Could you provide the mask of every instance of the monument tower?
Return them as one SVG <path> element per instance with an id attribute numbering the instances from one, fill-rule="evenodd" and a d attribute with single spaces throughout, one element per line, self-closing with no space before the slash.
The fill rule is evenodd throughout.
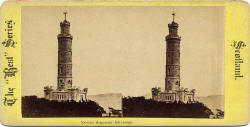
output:
<path id="1" fill-rule="evenodd" d="M 166 50 L 167 48 L 166 55 L 166 69 L 165 86 L 165 91 L 171 91 L 178 90 L 180 87 L 180 42 L 181 38 L 178 34 L 178 25 L 174 20 L 175 13 L 173 13 L 173 19 L 172 23 L 168 24 L 169 31 L 169 35 L 166 36 Z"/>
<path id="2" fill-rule="evenodd" d="M 71 34 L 70 33 L 70 22 L 66 20 L 67 14 L 67 12 L 64 12 L 65 17 L 64 21 L 60 23 L 61 32 L 60 33 L 57 37 L 58 39 L 58 70 L 57 87 L 59 89 L 67 89 L 72 87 L 72 40 L 73 38 Z"/>
<path id="3" fill-rule="evenodd" d="M 178 34 L 178 23 L 176 23 L 174 19 L 175 17 L 175 13 L 172 13 L 173 18 L 171 23 L 168 24 L 169 32 L 169 34 L 165 37 L 166 41 L 166 60 L 165 75 L 166 73 L 165 80 L 165 90 L 161 91 L 160 87 L 155 87 L 151 89 L 152 95 L 152 99 L 157 101 L 172 102 L 179 101 L 187 103 L 191 102 L 191 103 L 195 101 L 195 89 L 189 90 L 180 86 L 180 42 L 181 38 Z"/>
<path id="4" fill-rule="evenodd" d="M 44 89 L 44 95 L 45 99 L 50 100 L 65 101 L 69 101 L 73 100 L 78 102 L 81 101 L 87 101 L 87 94 L 88 88 L 80 89 L 80 87 L 72 86 L 72 41 L 73 37 L 70 33 L 70 23 L 67 19 L 67 12 L 64 12 L 64 21 L 60 22 L 60 32 L 57 37 L 58 41 L 58 61 L 57 88 L 55 89 L 51 86 L 45 86 Z"/>

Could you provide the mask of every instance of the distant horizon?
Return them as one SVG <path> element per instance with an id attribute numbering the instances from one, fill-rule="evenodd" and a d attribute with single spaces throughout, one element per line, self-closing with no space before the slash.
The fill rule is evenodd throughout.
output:
<path id="1" fill-rule="evenodd" d="M 115 93 L 106 93 L 94 94 L 88 95 L 87 93 L 87 96 L 100 95 L 114 94 L 123 94 L 121 93 L 117 93 L 113 92 Z M 200 96 L 194 96 L 197 97 L 203 97 L 216 96 L 224 96 L 224 94 L 212 94 L 214 95 Z M 37 95 L 33 94 L 35 95 L 22 95 L 22 97 L 27 96 L 36 96 L 40 98 L 44 98 L 44 96 L 40 95 L 41 96 Z M 140 97 L 141 96 L 146 97 L 147 95 L 143 95 L 133 96 L 127 96 L 121 95 L 124 97 Z M 148 96 L 150 94 L 151 96 L 151 93 L 149 93 L 148 92 Z"/>

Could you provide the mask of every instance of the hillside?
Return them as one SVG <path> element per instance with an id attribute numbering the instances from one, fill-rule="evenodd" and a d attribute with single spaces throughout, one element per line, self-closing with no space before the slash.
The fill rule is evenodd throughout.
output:
<path id="1" fill-rule="evenodd" d="M 88 102 L 84 102 L 66 101 L 62 102 L 54 101 L 47 100 L 43 98 L 37 98 L 37 96 L 26 96 L 22 97 L 22 116 L 25 117 L 101 117 L 104 112 L 104 109 L 94 102 L 89 100 Z"/>
<path id="2" fill-rule="evenodd" d="M 181 102 L 177 103 L 178 102 L 168 103 L 155 101 L 151 99 L 145 99 L 145 97 L 127 97 L 123 98 L 123 116 L 126 117 L 160 117 L 165 118 L 163 117 L 170 118 L 209 118 L 212 113 L 210 109 L 201 103 L 198 102 L 194 103 L 188 103 L 186 104 Z"/>

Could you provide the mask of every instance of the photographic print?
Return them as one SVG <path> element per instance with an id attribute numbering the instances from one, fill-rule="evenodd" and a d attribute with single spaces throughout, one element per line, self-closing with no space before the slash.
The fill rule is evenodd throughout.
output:
<path id="1" fill-rule="evenodd" d="M 126 117 L 155 118 L 201 118 L 224 119 L 224 71 L 225 19 L 223 6 L 169 6 L 23 6 L 21 13 L 21 38 L 22 44 L 21 49 L 22 102 L 22 117 L 26 118 L 49 117 Z"/>

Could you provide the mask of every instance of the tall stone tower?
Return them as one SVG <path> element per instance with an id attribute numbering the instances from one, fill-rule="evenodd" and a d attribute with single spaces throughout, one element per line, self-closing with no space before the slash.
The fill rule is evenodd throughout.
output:
<path id="1" fill-rule="evenodd" d="M 161 91 L 159 87 L 155 87 L 151 89 L 152 95 L 152 99 L 157 101 L 170 102 L 178 102 L 180 101 L 186 103 L 191 102 L 189 103 L 195 102 L 195 89 L 189 90 L 186 88 L 180 87 L 180 42 L 181 38 L 178 34 L 178 24 L 174 20 L 175 13 L 173 13 L 173 20 L 172 22 L 168 24 L 169 31 L 169 35 L 166 36 L 166 68 L 165 87 L 165 91 Z"/>
<path id="2" fill-rule="evenodd" d="M 58 72 L 57 85 L 57 89 L 59 90 L 72 88 L 72 40 L 73 38 L 71 34 L 70 33 L 70 22 L 66 20 L 67 12 L 64 12 L 65 17 L 64 21 L 60 23 L 60 26 L 61 30 L 57 37 L 58 39 Z"/>
<path id="3" fill-rule="evenodd" d="M 65 17 L 64 21 L 60 23 L 60 35 L 59 33 L 57 37 L 58 39 L 58 69 L 57 84 L 57 88 L 55 89 L 51 86 L 48 85 L 44 87 L 44 98 L 48 100 L 65 101 L 69 101 L 73 100 L 78 102 L 87 101 L 87 94 L 88 88 L 80 89 L 80 87 L 78 86 L 73 86 L 72 88 L 72 41 L 73 37 L 70 33 L 70 22 L 66 20 L 67 12 L 64 12 Z"/>
<path id="4" fill-rule="evenodd" d="M 175 13 L 173 13 L 173 19 L 172 23 L 168 24 L 169 31 L 169 35 L 166 36 L 166 47 L 167 51 L 166 52 L 166 68 L 165 87 L 165 91 L 170 92 L 168 91 L 172 91 L 179 90 L 180 86 L 180 42 L 181 38 L 178 34 L 178 22 L 177 24 L 174 20 Z"/>

